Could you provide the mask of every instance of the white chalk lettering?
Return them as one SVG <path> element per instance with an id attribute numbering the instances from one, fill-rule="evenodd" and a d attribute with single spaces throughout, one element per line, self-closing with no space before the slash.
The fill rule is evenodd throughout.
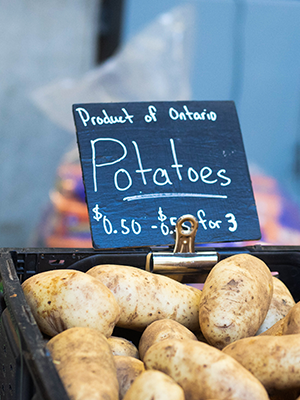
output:
<path id="1" fill-rule="evenodd" d="M 231 232 L 235 232 L 237 228 L 238 225 L 234 214 L 230 213 L 228 213 L 224 216 L 227 218 L 228 218 L 228 223 L 229 223 L 232 225 L 227 229 Z"/>
<path id="2" fill-rule="evenodd" d="M 199 211 L 198 209 L 197 215 L 199 223 L 202 225 L 203 229 L 207 230 L 207 228 L 206 224 L 207 220 L 202 218 L 206 216 L 204 215 L 206 215 L 204 210 L 200 209 Z"/>
<path id="3" fill-rule="evenodd" d="M 127 235 L 140 235 L 144 228 L 145 227 L 143 219 L 139 215 L 132 218 L 125 218 L 119 217 L 115 218 L 113 214 L 108 215 L 104 214 L 104 210 L 99 207 L 98 203 L 91 209 L 95 213 L 94 218 L 102 229 L 106 235 L 116 234 Z M 232 232 L 237 231 L 238 225 L 235 215 L 231 213 L 226 213 L 228 214 L 219 216 L 223 219 L 211 219 L 203 209 L 200 209 L 196 212 L 200 229 L 207 231 L 221 229 L 223 224 L 223 227 Z M 173 235 L 177 220 L 177 216 L 168 216 L 165 212 L 162 206 L 158 206 L 157 213 L 157 219 L 158 223 L 152 224 L 149 228 L 157 231 L 159 230 L 162 235 L 166 236 L 170 234 Z M 190 229 L 190 223 L 185 223 L 181 225 L 186 229 Z"/>
<path id="4" fill-rule="evenodd" d="M 176 120 L 178 119 L 179 115 L 179 113 L 172 107 L 170 108 L 169 109 L 169 115 L 171 119 Z"/>
<path id="5" fill-rule="evenodd" d="M 162 186 L 168 184 L 172 185 L 172 181 L 171 183 L 168 173 L 166 169 L 158 168 L 157 168 L 154 173 L 153 176 L 153 182 L 157 185 Z M 160 173 L 162 178 L 165 178 L 165 180 L 161 182 L 157 181 L 157 177 L 158 173 Z"/>
<path id="6" fill-rule="evenodd" d="M 174 162 L 175 163 L 171 165 L 171 167 L 176 169 L 177 175 L 179 180 L 182 180 L 182 177 L 180 172 L 180 168 L 184 167 L 183 166 L 182 164 L 178 164 L 176 151 L 174 141 L 173 139 L 170 139 L 171 149 Z"/>
<path id="7" fill-rule="evenodd" d="M 152 170 L 152 168 L 144 169 L 142 163 L 140 154 L 138 144 L 134 141 L 132 141 L 133 144 L 135 148 L 138 164 L 140 169 L 139 169 L 134 172 L 139 173 L 141 173 L 142 179 L 145 186 L 147 183 L 146 178 L 144 173 L 147 172 L 151 172 Z"/>
<path id="8" fill-rule="evenodd" d="M 226 171 L 225 169 L 222 169 L 217 172 L 217 176 L 225 180 L 227 182 L 221 182 L 220 185 L 223 186 L 227 186 L 231 183 L 231 179 L 229 177 L 222 175 L 227 172 Z"/>
<path id="9" fill-rule="evenodd" d="M 210 182 L 207 178 L 211 176 L 213 171 L 212 170 L 210 167 L 203 167 L 200 171 L 200 175 L 201 179 L 204 183 L 211 184 L 213 184 L 217 182 L 219 180 L 215 179 Z"/>
<path id="10" fill-rule="evenodd" d="M 216 229 L 214 228 L 220 229 L 220 224 L 223 222 L 220 220 L 215 220 L 217 221 L 210 220 L 209 223 L 209 228 L 212 229 Z"/>
<path id="11" fill-rule="evenodd" d="M 155 122 L 157 121 L 156 114 L 157 110 L 155 106 L 151 105 L 148 108 L 149 115 L 145 115 L 144 120 L 148 123 L 153 122 L 151 121 Z"/>
<path id="12" fill-rule="evenodd" d="M 94 190 L 96 193 L 98 189 L 97 182 L 97 168 L 115 164 L 119 162 L 124 159 L 127 155 L 127 149 L 125 145 L 120 141 L 116 139 L 110 138 L 97 138 L 99 139 L 92 140 L 90 141 L 92 152 L 92 162 L 93 174 Z M 97 157 L 95 144 L 99 142 L 106 142 L 104 141 L 113 142 L 114 142 L 121 146 L 123 150 L 123 155 L 117 159 L 115 160 L 104 163 L 97 164 L 96 161 L 96 157 Z"/>
<path id="13" fill-rule="evenodd" d="M 90 116 L 87 110 L 83 108 L 79 107 L 77 108 L 76 109 L 76 110 L 78 113 L 84 126 L 86 127 L 87 126 L 87 122 L 90 120 Z"/>
<path id="14" fill-rule="evenodd" d="M 199 178 L 199 175 L 195 169 L 191 167 L 189 167 L 188 170 L 188 179 L 192 182 L 197 182 Z"/>
<path id="15" fill-rule="evenodd" d="M 209 111 L 208 113 L 207 109 L 203 109 L 201 112 L 197 111 L 194 112 L 189 110 L 189 109 L 186 105 L 182 105 L 184 106 L 182 107 L 184 111 L 179 111 L 172 107 L 169 108 L 169 117 L 173 120 L 188 120 L 192 121 L 193 120 L 198 121 L 205 120 L 216 121 L 217 117 L 217 114 L 213 111 Z"/>
<path id="16" fill-rule="evenodd" d="M 195 166 L 184 166 L 178 160 L 174 138 L 169 138 L 170 151 L 164 153 L 169 155 L 169 160 L 166 165 L 154 169 L 149 163 L 149 157 L 147 167 L 144 166 L 143 155 L 136 141 L 131 141 L 134 151 L 129 154 L 134 154 L 138 168 L 132 171 L 132 167 L 125 169 L 128 162 L 131 167 L 132 161 L 128 156 L 128 152 L 127 148 L 123 142 L 117 139 L 111 138 L 99 138 L 90 141 L 92 153 L 92 158 L 91 158 L 93 173 L 94 191 L 97 192 L 101 174 L 97 172 L 99 168 L 110 167 L 123 161 L 122 168 L 116 169 L 112 171 L 114 187 L 119 191 L 126 191 L 131 187 L 136 179 L 136 174 L 139 175 L 144 186 L 147 186 L 152 177 L 152 183 L 158 186 L 173 185 L 176 180 L 181 181 L 187 181 L 193 184 L 200 183 L 200 184 L 213 185 L 217 184 L 223 187 L 229 186 L 232 181 L 224 168 L 214 171 L 210 166 L 205 165 L 200 168 L 195 168 Z M 208 197 L 227 198 L 225 194 L 209 194 Z M 112 155 L 107 153 L 108 144 L 113 151 Z M 198 197 L 206 197 L 206 194 L 199 194 Z M 106 153 L 102 154 L 102 149 L 106 149 Z M 114 157 L 116 151 L 118 155 Z M 101 163 L 96 161 L 101 159 Z M 102 176 L 108 172 L 106 170 Z"/>
<path id="17" fill-rule="evenodd" d="M 184 104 L 183 109 L 184 109 L 186 114 L 189 119 L 189 120 L 193 120 L 193 113 L 189 111 L 188 107 L 185 105 Z"/>
<path id="18" fill-rule="evenodd" d="M 90 122 L 93 126 L 97 125 L 110 124 L 119 124 L 117 123 L 123 124 L 127 122 L 128 120 L 132 125 L 133 121 L 134 115 L 130 115 L 126 109 L 127 108 L 122 108 L 121 111 L 122 111 L 124 115 L 114 116 L 110 116 L 104 108 L 102 111 L 102 116 L 99 115 L 91 117 L 89 113 L 85 108 L 79 107 L 75 109 L 77 111 L 82 122 L 85 127 L 88 126 L 88 122 L 91 121 Z"/>
<path id="19" fill-rule="evenodd" d="M 131 176 L 127 170 L 122 168 L 118 170 L 117 170 L 114 175 L 114 182 L 116 189 L 120 191 L 124 191 L 130 188 L 132 184 L 132 180 Z M 128 180 L 128 185 L 122 188 L 121 188 L 119 184 L 118 177 L 119 173 L 124 173 L 126 176 Z"/>

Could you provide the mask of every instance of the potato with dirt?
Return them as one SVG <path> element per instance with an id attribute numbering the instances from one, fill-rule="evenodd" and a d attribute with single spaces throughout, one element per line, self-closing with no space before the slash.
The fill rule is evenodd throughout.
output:
<path id="1" fill-rule="evenodd" d="M 266 336 L 262 335 L 241 339 L 225 347 L 222 351 L 236 360 L 255 376 L 264 386 L 269 391 L 274 390 L 283 390 L 300 388 L 300 334 L 293 334 L 281 336 Z"/>
<path id="2" fill-rule="evenodd" d="M 116 336 L 112 336 L 108 338 L 108 342 L 111 348 L 113 355 L 118 356 L 126 356 L 133 357 L 139 359 L 139 352 L 137 347 L 130 341 L 124 338 Z"/>
<path id="3" fill-rule="evenodd" d="M 159 371 L 149 370 L 144 372 L 138 377 L 135 380 L 126 394 L 123 400 L 185 400 L 184 391 L 172 378 L 165 374 Z"/>
<path id="4" fill-rule="evenodd" d="M 121 312 L 117 326 L 135 330 L 142 331 L 151 323 L 156 320 L 163 319 L 173 319 L 185 326 L 192 331 L 199 329 L 199 304 L 201 296 L 201 290 L 183 284 L 165 276 L 152 273 L 134 267 L 128 266 L 106 264 L 96 266 L 87 271 L 87 274 L 95 278 L 108 287 L 115 297 L 119 305 Z"/>
<path id="5" fill-rule="evenodd" d="M 205 343 L 192 340 L 166 339 L 151 346 L 146 353 L 144 357 L 144 363 L 147 370 L 158 370 L 167 374 L 172 378 L 183 388 L 186 400 L 212 399 L 225 400 L 269 400 L 268 394 L 262 384 L 248 371 L 239 363 L 231 357 L 214 347 Z"/>
<path id="6" fill-rule="evenodd" d="M 134 357 L 128 356 L 114 356 L 115 364 L 116 364 L 117 376 L 119 384 L 119 400 L 122 400 L 134 381 L 141 373 L 145 371 L 144 363 L 140 360 Z"/>
<path id="7" fill-rule="evenodd" d="M 83 327 L 74 327 L 66 330 L 50 339 L 46 345 L 49 350 L 54 364 L 69 396 L 70 400 L 101 400 L 105 399 L 114 400 L 119 400 L 119 387 L 115 362 L 106 337 L 97 330 Z"/>
<path id="8" fill-rule="evenodd" d="M 41 331 L 46 335 L 53 336 L 69 328 L 79 326 L 88 327 L 97 329 L 107 337 L 111 336 L 114 328 L 120 316 L 120 311 L 118 303 L 109 289 L 97 279 L 80 271 L 68 269 L 61 269 L 38 273 L 29 278 L 23 282 L 22 287 L 26 300 Z"/>
<path id="9" fill-rule="evenodd" d="M 256 333 L 258 335 L 266 331 L 270 328 L 277 322 L 284 318 L 290 310 L 295 304 L 295 300 L 287 287 L 281 280 L 273 276 L 273 294 L 271 302 L 265 319 L 260 327 Z"/>
<path id="10" fill-rule="evenodd" d="M 297 302 L 289 311 L 286 316 L 277 322 L 267 330 L 261 333 L 260 336 L 278 336 L 296 334 L 300 334 L 300 302 Z"/>
<path id="11" fill-rule="evenodd" d="M 203 287 L 199 310 L 199 318 L 201 330 L 208 343 L 220 349 L 233 342 L 244 337 L 253 336 L 257 331 L 266 317 L 271 301 L 273 293 L 273 281 L 271 272 L 265 263 L 258 258 L 249 254 L 238 254 L 227 258 L 219 262 L 213 267 L 208 275 Z"/>
<path id="12" fill-rule="evenodd" d="M 180 324 L 177 321 L 166 319 L 155 321 L 148 326 L 143 332 L 139 341 L 139 350 L 140 358 L 143 359 L 146 352 L 152 345 L 160 341 L 171 338 L 173 339 L 190 340 L 197 340 L 197 338 L 193 332 L 192 332 L 184 326 Z"/>

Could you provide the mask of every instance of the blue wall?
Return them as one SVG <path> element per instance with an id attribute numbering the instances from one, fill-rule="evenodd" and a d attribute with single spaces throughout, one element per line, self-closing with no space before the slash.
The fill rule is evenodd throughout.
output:
<path id="1" fill-rule="evenodd" d="M 191 79 L 192 85 L 192 100 L 234 100 L 238 110 L 248 161 L 257 165 L 266 173 L 274 177 L 300 202 L 300 176 L 295 174 L 296 146 L 300 141 L 299 117 L 300 105 L 300 1 L 208 0 L 204 1 L 154 0 L 127 0 L 124 29 L 125 42 L 140 31 L 150 22 L 162 13 L 170 11 L 173 7 L 187 3 L 194 5 L 196 23 L 194 41 Z"/>

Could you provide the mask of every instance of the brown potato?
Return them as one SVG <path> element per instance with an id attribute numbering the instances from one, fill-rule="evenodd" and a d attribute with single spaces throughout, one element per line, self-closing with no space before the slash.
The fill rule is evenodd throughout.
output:
<path id="1" fill-rule="evenodd" d="M 185 400 L 184 391 L 172 378 L 165 374 L 159 371 L 150 370 L 144 372 L 135 380 L 126 394 L 123 400 Z"/>
<path id="2" fill-rule="evenodd" d="M 120 310 L 117 302 L 110 290 L 100 282 L 91 276 L 79 271 L 61 269 L 63 270 L 53 270 L 37 274 L 24 281 L 22 285 L 25 297 L 30 307 L 36 321 L 42 332 L 50 336 L 53 336 L 69 328 L 79 326 L 84 326 L 97 329 L 107 337 L 111 336 L 116 323 L 120 315 Z"/>
<path id="3" fill-rule="evenodd" d="M 174 320 L 165 319 L 161 320 L 155 321 L 148 326 L 144 331 L 140 339 L 139 344 L 139 351 L 140 357 L 142 360 L 146 352 L 152 345 L 158 342 L 169 338 L 185 340 L 197 340 L 197 337 L 188 329 Z"/>
<path id="4" fill-rule="evenodd" d="M 130 341 L 124 338 L 116 336 L 112 336 L 108 338 L 108 342 L 111 348 L 113 355 L 118 356 L 126 356 L 133 357 L 139 359 L 139 352 L 136 346 Z"/>
<path id="5" fill-rule="evenodd" d="M 256 333 L 258 335 L 266 331 L 276 323 L 286 316 L 289 311 L 295 304 L 294 299 L 289 290 L 286 286 L 279 278 L 273 277 L 273 294 L 269 308 L 265 319 L 260 327 Z"/>
<path id="6" fill-rule="evenodd" d="M 282 329 L 282 335 L 300 334 L 300 302 L 299 302 L 293 306 L 288 313 L 285 318 L 284 323 Z"/>
<path id="7" fill-rule="evenodd" d="M 269 336 L 267 335 L 276 336 L 282 336 L 282 332 L 283 326 L 285 322 L 285 317 L 278 321 L 272 326 L 267 330 L 259 334 L 259 336 Z"/>
<path id="8" fill-rule="evenodd" d="M 147 327 L 153 321 L 166 318 L 175 320 L 193 331 L 199 329 L 199 321 L 198 317 L 201 292 L 200 290 L 180 283 L 165 276 L 151 273 L 134 267 L 117 265 L 100 265 L 90 269 L 86 273 L 98 279 L 108 287 L 112 292 L 117 300 L 121 310 L 121 314 L 117 326 L 141 331 Z"/>
<path id="9" fill-rule="evenodd" d="M 274 336 L 263 336 L 263 335 L 241 339 L 229 345 L 223 349 L 223 352 L 235 359 L 255 376 L 264 386 L 268 390 L 283 390 L 296 388 L 300 388 L 300 334 L 292 334 L 294 335 Z"/>
<path id="10" fill-rule="evenodd" d="M 167 339 L 151 346 L 146 353 L 144 358 L 144 362 L 146 369 L 153 369 L 161 371 L 167 374 L 171 377 L 183 388 L 186 400 L 212 399 L 227 400 L 268 400 L 269 398 L 266 391 L 261 383 L 248 371 L 239 363 L 232 358 L 216 348 L 212 346 L 202 342 L 190 340 Z"/>
<path id="11" fill-rule="evenodd" d="M 260 336 L 270 336 L 268 335 L 277 336 L 295 334 L 300 334 L 300 302 L 298 302 L 292 307 L 285 317 L 280 320 L 267 330 L 260 334 Z"/>
<path id="12" fill-rule="evenodd" d="M 271 272 L 264 262 L 254 256 L 247 254 L 238 254 L 222 260 L 213 267 L 205 281 L 200 302 L 199 313 L 200 328 L 204 336 L 210 344 L 220 349 L 233 342 L 241 338 L 255 335 L 265 318 L 272 298 L 273 290 L 273 282 Z"/>
<path id="13" fill-rule="evenodd" d="M 119 388 L 116 369 L 115 362 L 106 338 L 103 334 L 96 330 L 90 328 L 80 327 L 74 327 L 66 330 L 50 339 L 47 345 L 54 364 L 69 396 L 70 400 L 101 400 L 106 399 L 115 400 L 119 400 Z"/>
<path id="14" fill-rule="evenodd" d="M 119 399 L 122 400 L 128 390 L 134 381 L 141 373 L 145 371 L 144 363 L 140 360 L 133 357 L 127 356 L 114 356 L 117 372 L 117 376 L 119 384 Z"/>

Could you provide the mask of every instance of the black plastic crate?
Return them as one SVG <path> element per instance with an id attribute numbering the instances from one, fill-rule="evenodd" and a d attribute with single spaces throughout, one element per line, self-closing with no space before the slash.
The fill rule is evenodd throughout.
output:
<path id="1" fill-rule="evenodd" d="M 101 251 L 90 249 L 14 249 L 6 248 L 0 250 L 1 309 L 0 330 L 0 399 L 27 400 L 69 400 L 68 396 L 58 375 L 49 353 L 46 348 L 44 338 L 39 330 L 23 294 L 21 283 L 29 277 L 37 273 L 53 269 L 73 268 L 85 271 L 95 265 L 102 263 L 110 263 L 135 266 L 144 269 L 148 255 L 155 250 L 149 248 L 126 250 Z M 195 248 L 197 252 L 213 251 L 219 260 L 238 253 L 249 253 L 260 258 L 268 265 L 272 272 L 277 272 L 279 277 L 289 288 L 297 303 L 300 299 L 300 246 L 252 246 L 246 247 Z M 202 270 L 192 276 L 186 277 L 186 282 L 203 282 L 211 267 L 204 265 Z M 163 249 L 166 253 L 169 249 Z"/>

